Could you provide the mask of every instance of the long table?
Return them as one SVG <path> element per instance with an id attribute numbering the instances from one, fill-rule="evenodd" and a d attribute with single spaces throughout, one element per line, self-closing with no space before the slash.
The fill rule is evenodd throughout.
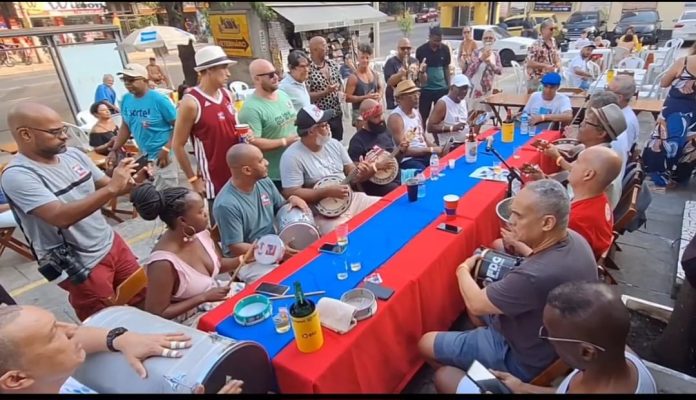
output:
<path id="1" fill-rule="evenodd" d="M 199 329 L 211 331 L 239 340 L 253 340 L 262 344 L 271 357 L 281 393 L 399 393 L 424 363 L 417 350 L 417 342 L 423 333 L 433 330 L 447 330 L 465 308 L 455 278 L 455 269 L 478 245 L 490 243 L 497 235 L 500 225 L 494 210 L 495 204 L 503 198 L 507 184 L 496 182 L 484 182 L 468 176 L 480 165 L 491 165 L 496 159 L 481 151 L 477 164 L 466 164 L 463 159 L 464 148 L 460 147 L 442 160 L 457 159 L 455 169 L 446 169 L 444 178 L 426 183 L 426 197 L 414 203 L 408 203 L 403 185 L 351 220 L 348 251 L 359 248 L 362 252 L 362 271 L 350 272 L 348 280 L 337 281 L 334 264 L 340 257 L 318 253 L 319 244 L 335 240 L 334 232 L 330 233 L 264 277 L 262 281 L 290 284 L 299 279 L 306 291 L 325 290 L 328 297 L 339 298 L 343 292 L 356 286 L 371 272 L 380 272 L 386 286 L 396 291 L 389 301 L 378 301 L 378 312 L 343 336 L 323 328 L 325 343 L 319 351 L 309 354 L 300 353 L 294 343 L 292 333 L 277 334 L 270 319 L 251 327 L 241 327 L 232 319 L 232 311 L 237 301 L 253 292 L 259 281 L 200 318 Z M 540 153 L 525 145 L 529 138 L 517 134 L 514 143 L 502 144 L 497 140 L 496 148 L 514 167 L 526 162 L 540 162 Z M 442 196 L 451 193 L 462 196 L 454 221 L 449 222 L 462 228 L 462 232 L 456 235 L 437 230 L 435 226 L 444 221 Z M 557 138 L 559 132 L 547 132 L 537 136 L 550 140 Z M 274 308 L 291 304 L 292 300 L 273 301 Z M 511 157 L 514 148 L 519 148 L 518 158 Z"/>

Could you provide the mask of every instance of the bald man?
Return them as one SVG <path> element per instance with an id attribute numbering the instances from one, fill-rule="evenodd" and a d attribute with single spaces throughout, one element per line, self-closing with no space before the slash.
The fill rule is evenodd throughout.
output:
<path id="1" fill-rule="evenodd" d="M 45 105 L 36 103 L 21 103 L 11 109 L 8 115 L 8 125 L 20 151 L 6 167 L 1 177 L 1 187 L 39 261 L 39 271 L 47 280 L 56 282 L 60 287 L 69 292 L 69 301 L 81 321 L 108 305 L 117 286 L 140 268 L 138 261 L 124 240 L 109 225 L 99 210 L 118 195 L 129 193 L 133 185 L 136 166 L 132 158 L 121 160 L 110 179 L 82 152 L 67 145 L 67 129 L 58 113 Z M 147 177 L 148 167 L 135 174 L 135 181 L 141 182 Z M 130 304 L 135 305 L 144 300 L 144 291 L 132 298 Z M 68 258 L 62 256 L 58 249 L 62 249 L 73 256 Z"/>
<path id="2" fill-rule="evenodd" d="M 376 100 L 370 99 L 365 99 L 360 106 L 359 111 L 365 124 L 351 139 L 348 151 L 350 158 L 356 163 L 362 160 L 376 145 L 388 153 L 392 153 L 395 148 L 393 137 L 387 128 L 382 107 Z M 396 167 L 397 174 L 394 180 L 385 184 L 380 185 L 367 180 L 361 184 L 365 193 L 371 196 L 384 196 L 400 185 L 400 177 L 398 171 L 398 167 Z M 382 160 L 376 164 L 377 170 L 384 170 L 391 167 L 387 160 Z M 404 141 L 402 144 L 404 152 L 408 147 L 408 141 Z M 401 158 L 401 151 L 396 157 L 399 162 Z M 377 172 L 371 169 L 370 176 L 373 176 Z"/>
<path id="3" fill-rule="evenodd" d="M 343 123 L 342 119 L 343 115 L 339 93 L 341 89 L 341 83 L 340 66 L 334 60 L 326 59 L 327 53 L 327 44 L 325 39 L 320 36 L 315 36 L 310 39 L 309 43 L 311 63 L 310 62 L 309 76 L 306 82 L 310 95 L 311 102 L 316 105 L 320 110 L 334 110 L 334 116 L 329 122 L 332 137 L 340 142 L 343 138 Z"/>
<path id="4" fill-rule="evenodd" d="M 625 346 L 630 327 L 630 314 L 624 305 L 616 288 L 602 283 L 591 282 L 569 282 L 554 288 L 547 297 L 543 313 L 543 324 L 540 328 L 538 337 L 549 342 L 564 363 L 575 369 L 561 383 L 558 388 L 537 386 L 525 383 L 508 372 L 492 371 L 514 394 L 610 394 L 617 393 L 656 394 L 658 389 L 650 372 L 641 359 Z M 464 371 L 449 367 L 439 371 L 434 381 L 439 393 L 466 393 L 463 388 L 472 386 L 465 377 Z"/>
<path id="5" fill-rule="evenodd" d="M 571 204 L 568 228 L 577 232 L 588 242 L 597 261 L 608 250 L 614 240 L 613 229 L 613 213 L 606 190 L 620 173 L 623 167 L 622 159 L 613 149 L 603 146 L 593 146 L 582 151 L 575 162 L 567 178 L 573 194 Z M 494 243 L 493 247 L 499 249 L 505 249 L 508 253 L 520 255 L 527 255 L 531 250 L 523 244 L 511 238 L 507 231 L 503 229 L 503 239 Z"/>
<path id="6" fill-rule="evenodd" d="M 227 161 L 231 175 L 230 180 L 223 186 L 214 202 L 213 213 L 220 229 L 223 252 L 226 257 L 238 256 L 244 254 L 255 240 L 264 235 L 277 233 L 273 224 L 275 215 L 282 206 L 289 202 L 293 207 L 297 207 L 311 215 L 311 211 L 304 200 L 296 196 L 290 196 L 287 202 L 268 177 L 268 162 L 261 151 L 253 145 L 241 143 L 233 146 L 227 151 Z M 245 271 L 241 269 L 239 276 L 243 281 L 247 277 Z M 286 253 L 295 254 L 292 250 Z"/>
<path id="7" fill-rule="evenodd" d="M 411 79 L 419 86 L 424 86 L 427 82 L 426 64 L 419 65 L 418 60 L 411 55 L 412 46 L 409 38 L 401 38 L 398 42 L 396 49 L 397 55 L 388 59 L 383 68 L 385 81 L 387 85 L 385 94 L 388 111 L 396 108 L 396 105 L 393 92 L 397 84 L 403 80 Z"/>
<path id="8" fill-rule="evenodd" d="M 238 117 L 240 123 L 248 124 L 254 136 L 249 142 L 259 148 L 268 161 L 268 175 L 278 190 L 282 189 L 279 167 L 280 158 L 287 147 L 299 139 L 294 123 L 296 116 L 291 98 L 284 92 L 278 89 L 280 81 L 278 73 L 272 63 L 263 59 L 257 59 L 250 63 L 249 70 L 255 89 L 254 93 L 246 98 Z"/>

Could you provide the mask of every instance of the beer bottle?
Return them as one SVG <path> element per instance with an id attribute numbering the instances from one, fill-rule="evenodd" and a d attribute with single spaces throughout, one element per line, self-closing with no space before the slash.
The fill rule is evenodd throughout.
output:
<path id="1" fill-rule="evenodd" d="M 310 300 L 305 298 L 300 282 L 296 281 L 294 284 L 295 292 L 295 302 L 291 306 L 289 311 L 291 316 L 295 318 L 302 318 L 306 317 L 310 315 L 314 312 L 315 308 L 314 303 Z"/>

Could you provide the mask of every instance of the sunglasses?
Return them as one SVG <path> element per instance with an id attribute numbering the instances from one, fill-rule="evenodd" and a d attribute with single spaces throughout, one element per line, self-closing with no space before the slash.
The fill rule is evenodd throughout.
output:
<path id="1" fill-rule="evenodd" d="M 256 77 L 261 77 L 265 76 L 271 79 L 279 74 L 275 70 L 270 72 L 258 74 L 257 73 Z"/>
<path id="2" fill-rule="evenodd" d="M 121 81 L 125 83 L 131 83 L 135 82 L 139 80 L 144 80 L 144 78 L 125 77 L 124 77 L 120 77 Z"/>
<path id="3" fill-rule="evenodd" d="M 539 328 L 538 337 L 540 339 L 551 341 L 571 343 L 581 344 L 585 344 L 593 347 L 600 351 L 604 352 L 607 350 L 600 346 L 584 341 L 576 339 L 557 338 L 548 336 L 548 331 L 547 333 L 546 329 L 543 325 Z"/>
<path id="4" fill-rule="evenodd" d="M 399 49 L 403 51 L 409 51 L 413 48 L 409 47 L 400 47 Z"/>
<path id="5" fill-rule="evenodd" d="M 64 124 L 61 128 L 57 128 L 48 130 L 30 127 L 25 127 L 28 129 L 34 130 L 42 132 L 47 133 L 55 137 L 57 137 L 61 135 L 62 134 L 67 134 L 69 128 L 65 125 Z"/>

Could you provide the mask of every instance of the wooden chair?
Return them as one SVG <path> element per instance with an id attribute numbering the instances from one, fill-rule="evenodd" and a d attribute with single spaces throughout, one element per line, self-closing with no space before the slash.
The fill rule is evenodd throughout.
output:
<path id="1" fill-rule="evenodd" d="M 618 283 L 608 270 L 606 264 L 610 264 L 615 268 L 611 268 L 619 270 L 614 262 L 609 256 L 613 243 L 616 239 L 616 235 L 612 241 L 612 245 L 602 254 L 597 262 L 598 271 L 598 275 L 601 282 L 612 285 L 617 285 Z"/>
<path id="2" fill-rule="evenodd" d="M 116 288 L 114 296 L 109 299 L 110 305 L 127 305 L 131 299 L 147 287 L 148 280 L 145 268 L 141 267 L 139 269 L 124 281 Z"/>
<path id="3" fill-rule="evenodd" d="M 616 247 L 619 252 L 621 250 L 616 243 L 616 239 L 624 232 L 626 227 L 637 215 L 637 203 L 638 197 L 642 188 L 642 184 L 634 184 L 631 191 L 628 193 L 623 195 L 615 210 L 615 220 L 613 228 L 614 234 L 614 242 L 608 253 L 604 258 L 603 267 L 618 270 L 619 268 L 611 256 L 611 249 Z"/>
<path id="4" fill-rule="evenodd" d="M 4 287 L 0 284 L 0 306 L 4 304 L 5 305 L 15 305 L 17 304 L 13 297 L 6 291 Z"/>
<path id="5" fill-rule="evenodd" d="M 533 379 L 530 383 L 531 385 L 542 386 L 551 386 L 556 379 L 560 377 L 566 376 L 572 369 L 559 358 L 553 363 Z"/>
<path id="6" fill-rule="evenodd" d="M 7 228 L 0 228 L 0 257 L 3 254 L 5 249 L 8 248 L 14 251 L 28 259 L 32 261 L 35 260 L 28 245 L 19 240 L 14 238 L 13 234 L 16 228 L 14 227 L 9 227 Z"/>

